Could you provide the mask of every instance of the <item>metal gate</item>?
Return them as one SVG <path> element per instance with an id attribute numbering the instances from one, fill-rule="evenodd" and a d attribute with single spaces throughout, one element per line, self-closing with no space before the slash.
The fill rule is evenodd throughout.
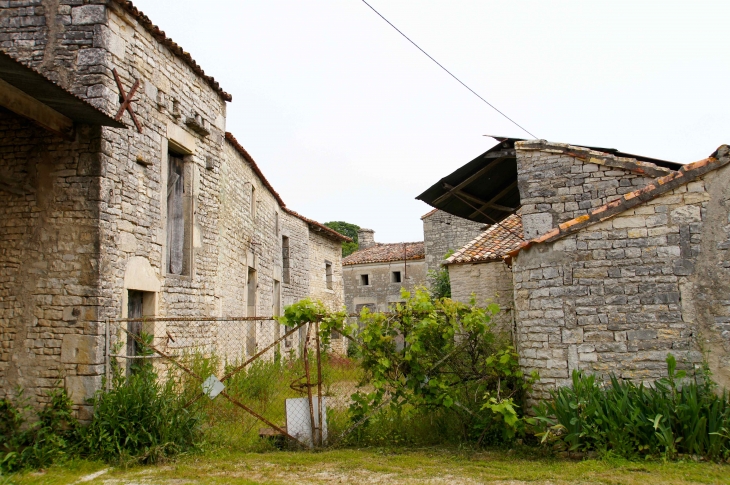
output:
<path id="1" fill-rule="evenodd" d="M 357 379 L 357 367 L 348 363 L 352 376 L 342 373 L 347 345 L 346 340 L 337 335 L 326 349 L 322 346 L 318 322 L 305 323 L 293 328 L 285 327 L 272 317 L 225 317 L 221 318 L 187 317 L 143 317 L 109 320 L 106 326 L 106 383 L 111 386 L 113 372 L 133 373 L 136 365 L 147 365 L 152 367 L 160 379 L 175 379 L 188 398 L 186 407 L 202 404 L 200 400 L 224 400 L 267 426 L 259 430 L 259 436 L 281 436 L 302 447 L 310 448 L 326 446 L 328 439 L 328 415 L 337 422 L 337 410 L 345 410 L 351 393 L 359 383 Z M 265 394 L 274 388 L 278 392 L 263 401 L 256 392 Z M 327 364 L 327 373 L 338 377 L 323 379 L 323 359 Z M 331 367 L 334 361 L 340 367 Z M 253 392 L 250 386 L 259 386 Z M 282 379 L 289 381 L 285 387 Z"/>

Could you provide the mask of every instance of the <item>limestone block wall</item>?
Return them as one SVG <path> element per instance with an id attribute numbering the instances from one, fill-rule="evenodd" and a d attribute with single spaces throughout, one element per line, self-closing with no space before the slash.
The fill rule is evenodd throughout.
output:
<path id="1" fill-rule="evenodd" d="M 96 382 L 101 371 L 103 341 L 97 324 L 100 305 L 98 256 L 99 252 L 100 232 L 98 227 L 100 188 L 98 160 L 93 156 L 100 144 L 99 128 L 78 127 L 75 141 L 64 140 L 7 111 L 0 109 L 0 262 L 0 395 L 14 392 L 17 386 L 23 387 L 32 403 L 45 402 L 47 391 L 64 381 L 74 396 L 86 396 L 85 386 Z"/>
<path id="2" fill-rule="evenodd" d="M 344 308 L 344 293 L 341 251 L 341 243 L 320 235 L 313 231 L 309 231 L 309 251 L 310 255 L 309 278 L 309 294 L 313 300 L 319 299 L 332 310 L 339 311 Z M 327 285 L 326 262 L 331 263 L 331 289 Z"/>
<path id="3" fill-rule="evenodd" d="M 425 252 L 426 272 L 439 269 L 445 256 L 450 250 L 456 251 L 478 236 L 484 229 L 484 224 L 474 222 L 437 210 L 423 218 L 423 225 Z"/>
<path id="4" fill-rule="evenodd" d="M 343 273 L 345 292 L 345 303 L 348 313 L 356 313 L 360 305 L 374 305 L 374 309 L 378 311 L 389 311 L 389 303 L 401 301 L 401 287 L 411 292 L 417 287 L 426 285 L 426 264 L 424 260 L 411 260 L 406 263 L 402 261 L 349 265 L 343 266 Z M 406 278 L 400 283 L 395 283 L 390 280 L 392 271 L 400 271 Z M 362 286 L 360 276 L 367 273 L 370 285 Z"/>
<path id="5" fill-rule="evenodd" d="M 447 266 L 451 284 L 452 299 L 468 304 L 474 297 L 478 306 L 485 306 L 492 303 L 500 305 L 500 312 L 494 316 L 492 321 L 498 329 L 512 332 L 513 328 L 514 291 L 511 270 L 503 261 L 489 261 L 472 264 L 452 264 Z"/>
<path id="6" fill-rule="evenodd" d="M 549 387 L 567 384 L 573 368 L 605 375 L 612 372 L 623 378 L 651 379 L 666 375 L 666 355 L 671 352 L 685 368 L 701 360 L 700 349 L 710 350 L 710 363 L 720 384 L 728 386 L 728 322 L 730 281 L 726 250 L 730 245 L 728 210 L 730 170 L 725 167 L 612 218 L 550 243 L 538 244 L 519 253 L 513 264 L 517 337 L 522 364 L 527 371 L 537 370 L 541 377 L 535 397 L 545 397 Z"/>
<path id="7" fill-rule="evenodd" d="M 592 154 L 599 155 L 587 149 L 559 144 L 549 143 L 539 149 L 526 149 L 518 142 L 517 149 L 518 186 L 520 192 L 521 210 L 525 239 L 529 240 L 543 234 L 559 224 L 579 216 L 620 196 L 644 186 L 651 181 L 651 177 L 638 174 L 625 169 L 587 162 Z M 583 160 L 565 152 L 577 153 Z"/>

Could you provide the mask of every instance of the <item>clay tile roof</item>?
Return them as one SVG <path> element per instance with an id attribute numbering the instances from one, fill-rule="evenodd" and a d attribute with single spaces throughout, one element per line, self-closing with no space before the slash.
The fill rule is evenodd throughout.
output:
<path id="1" fill-rule="evenodd" d="M 498 224 L 491 225 L 476 238 L 460 249 L 447 259 L 443 264 L 459 264 L 501 260 L 509 252 L 519 248 L 524 239 L 521 216 L 513 214 Z"/>
<path id="2" fill-rule="evenodd" d="M 120 7 L 134 18 L 159 42 L 164 45 L 174 54 L 186 63 L 192 70 L 206 81 L 214 91 L 216 91 L 225 101 L 232 102 L 232 96 L 221 88 L 219 84 L 213 77 L 206 75 L 203 70 L 191 56 L 190 54 L 170 38 L 142 12 L 134 6 L 133 2 L 129 0 L 114 0 Z"/>
<path id="3" fill-rule="evenodd" d="M 436 213 L 439 209 L 433 209 L 419 218 L 422 220 L 423 220 L 432 215 Z"/>
<path id="4" fill-rule="evenodd" d="M 408 242 L 404 243 L 377 243 L 373 246 L 366 249 L 362 249 L 355 252 L 343 259 L 343 266 L 370 263 L 425 259 L 425 250 L 423 242 Z"/>

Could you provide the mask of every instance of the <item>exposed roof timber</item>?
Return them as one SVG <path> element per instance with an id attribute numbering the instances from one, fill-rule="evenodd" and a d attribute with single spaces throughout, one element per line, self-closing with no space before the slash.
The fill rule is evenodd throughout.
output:
<path id="1" fill-rule="evenodd" d="M 12 85 L 1 79 L 0 80 L 0 106 L 4 107 L 13 112 L 34 122 L 43 128 L 67 138 L 72 137 L 74 129 L 73 120 L 46 105 Z"/>
<path id="2" fill-rule="evenodd" d="M 495 208 L 494 204 L 517 187 L 517 180 L 515 180 L 503 189 L 488 201 L 486 202 L 479 208 L 469 216 L 470 219 L 478 215 L 488 208 Z M 515 212 L 512 210 L 507 213 Z"/>
<path id="3" fill-rule="evenodd" d="M 35 121 L 52 131 L 68 133 L 68 120 L 79 123 L 124 128 L 124 124 L 117 121 L 85 100 L 73 94 L 56 84 L 34 69 L 27 66 L 4 53 L 0 51 L 0 79 L 15 89 L 9 89 L 5 84 L 2 90 L 6 92 L 5 101 L 14 105 L 18 110 L 22 107 L 19 103 L 23 102 L 25 111 L 32 110 L 32 112 L 18 113 Z M 27 98 L 32 98 L 38 103 L 45 105 L 48 109 L 38 108 L 37 104 L 31 107 Z M 18 96 L 18 91 L 22 92 L 26 97 Z M 57 113 L 66 118 L 61 118 L 51 112 Z M 6 99 L 14 95 L 13 100 Z M 12 106 L 7 107 L 15 112 Z M 33 117 L 41 117 L 41 121 Z"/>
<path id="4" fill-rule="evenodd" d="M 444 201 L 454 194 L 454 192 L 459 191 L 489 172 L 505 159 L 505 157 L 498 157 L 478 171 L 457 185 L 452 187 L 445 183 L 445 188 L 448 188 L 448 192 L 436 199 L 433 203 L 437 204 Z"/>
<path id="5" fill-rule="evenodd" d="M 517 184 L 517 165 L 515 143 L 524 139 L 504 137 L 494 137 L 499 143 L 477 157 L 440 180 L 416 198 L 425 202 L 435 208 L 456 216 L 478 222 L 491 224 L 503 220 L 512 211 L 520 207 L 520 196 Z M 570 156 L 587 157 L 586 163 L 594 163 L 607 166 L 616 167 L 650 176 L 671 173 L 681 168 L 683 164 L 621 152 L 615 149 L 547 143 L 543 139 L 520 144 L 522 149 L 525 144 L 528 149 L 542 149 L 541 144 L 553 148 L 560 146 L 563 152 Z M 487 169 L 493 160 L 501 160 L 493 168 Z M 487 202 L 474 204 L 474 198 Z M 506 186 L 512 186 L 511 190 L 504 191 Z M 468 192 L 464 190 L 468 186 Z"/>

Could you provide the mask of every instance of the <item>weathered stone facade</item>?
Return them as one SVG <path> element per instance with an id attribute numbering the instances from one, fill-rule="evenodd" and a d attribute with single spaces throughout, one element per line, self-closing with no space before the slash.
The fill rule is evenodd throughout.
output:
<path id="1" fill-rule="evenodd" d="M 591 153 L 571 146 L 570 150 L 589 157 L 564 159 L 565 145 L 544 146 L 542 150 L 523 149 L 517 144 L 518 166 L 547 166 L 559 162 L 561 166 L 579 167 L 562 172 L 557 180 L 587 179 L 604 170 L 600 190 L 593 183 L 571 184 L 582 189 L 583 215 L 569 221 L 555 210 L 556 205 L 569 203 L 557 198 L 555 181 L 547 176 L 536 183 L 534 174 L 519 172 L 523 194 L 540 217 L 523 217 L 526 234 L 541 235 L 514 255 L 513 264 L 517 337 L 524 368 L 539 371 L 541 377 L 536 397 L 541 397 L 550 386 L 567 384 L 573 368 L 601 374 L 612 372 L 627 379 L 652 379 L 666 374 L 665 357 L 671 352 L 686 366 L 701 360 L 700 349 L 710 350 L 710 360 L 715 376 L 723 385 L 730 385 L 728 314 L 730 279 L 726 250 L 730 245 L 730 222 L 728 210 L 730 173 L 727 149 L 712 158 L 661 178 L 637 177 L 628 170 L 607 170 L 591 161 Z M 545 230 L 542 218 L 559 217 L 555 225 Z M 630 186 L 633 192 L 606 193 L 620 190 Z"/>
<path id="2" fill-rule="evenodd" d="M 551 387 L 569 384 L 571 372 L 576 369 L 605 376 L 611 372 L 625 379 L 650 380 L 666 375 L 666 356 L 671 352 L 682 366 L 689 367 L 700 362 L 704 350 L 716 381 L 730 387 L 730 265 L 727 252 L 730 246 L 730 148 L 723 146 L 705 160 L 683 166 L 669 162 L 609 153 L 589 148 L 548 142 L 516 140 L 501 144 L 501 157 L 515 156 L 524 241 L 507 250 L 502 238 L 472 241 L 447 261 L 455 298 L 466 299 L 471 292 L 489 298 L 512 277 L 515 337 L 523 368 L 541 374 L 533 397 L 544 398 Z M 511 266 L 511 273 L 494 271 L 501 262 L 492 262 L 499 255 Z M 513 215 L 500 223 L 507 226 Z"/>
<path id="3" fill-rule="evenodd" d="M 433 210 L 422 216 L 425 249 L 426 272 L 440 269 L 446 254 L 450 251 L 456 251 L 475 238 L 485 229 L 484 224 L 474 222 L 447 213 L 440 210 Z"/>
<path id="4" fill-rule="evenodd" d="M 306 296 L 321 299 L 334 309 L 343 307 L 343 294 L 340 244 L 342 236 L 287 209 L 248 154 L 225 129 L 226 101 L 231 98 L 182 51 L 125 0 L 16 1 L 0 10 L 0 47 L 112 116 L 120 106 L 115 71 L 127 92 L 139 81 L 132 105 L 143 132 L 138 132 L 127 112 L 122 119 L 131 128 L 80 127 L 73 142 L 51 135 L 12 114 L 0 113 L 1 173 L 24 179 L 31 189 L 25 195 L 0 190 L 0 307 L 2 311 L 0 387 L 7 390 L 22 384 L 36 400 L 62 378 L 79 405 L 101 384 L 104 320 L 127 316 L 129 291 L 143 292 L 145 315 L 214 317 L 237 315 L 266 316 Z M 180 190 L 179 213 L 171 212 L 168 202 L 175 183 Z M 255 301 L 251 301 L 247 287 L 250 275 L 255 275 Z M 179 227 L 167 220 L 169 215 L 179 221 Z M 171 228 L 184 234 L 176 240 Z M 177 268 L 169 261 L 179 257 Z"/>
<path id="5" fill-rule="evenodd" d="M 485 261 L 480 263 L 466 264 L 459 264 L 447 265 L 451 284 L 452 299 L 465 303 L 470 303 L 473 298 L 477 306 L 485 306 L 492 303 L 499 305 L 501 311 L 494 316 L 492 321 L 498 329 L 512 332 L 514 324 L 513 306 L 514 302 L 512 273 L 509 267 L 502 261 Z"/>
<path id="6" fill-rule="evenodd" d="M 349 313 L 359 313 L 365 305 L 373 311 L 388 312 L 392 304 L 402 301 L 401 289 L 412 291 L 417 287 L 426 285 L 426 266 L 424 258 L 424 246 L 422 242 L 382 244 L 375 243 L 372 229 L 362 229 L 357 233 L 361 248 L 343 260 L 343 272 L 345 305 Z"/>

